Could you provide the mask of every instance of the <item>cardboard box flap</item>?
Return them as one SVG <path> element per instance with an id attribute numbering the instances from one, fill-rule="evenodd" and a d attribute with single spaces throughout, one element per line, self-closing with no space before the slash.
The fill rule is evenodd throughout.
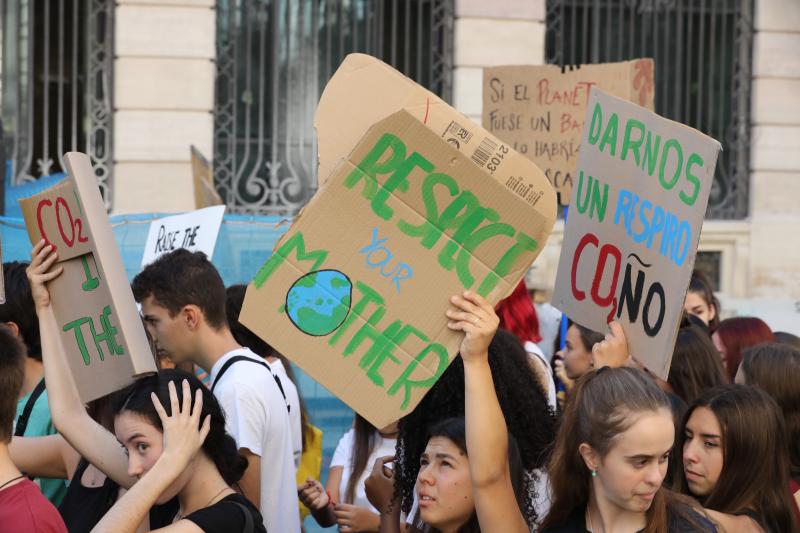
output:
<path id="1" fill-rule="evenodd" d="M 319 161 L 319 179 L 321 184 L 329 177 L 340 158 L 349 153 L 372 125 L 404 108 L 441 139 L 450 144 L 487 171 L 486 175 L 501 183 L 531 205 L 536 205 L 545 218 L 556 220 L 556 197 L 550 183 L 538 167 L 432 93 L 380 60 L 364 54 L 349 54 L 329 81 L 320 99 L 314 121 L 318 139 Z"/>

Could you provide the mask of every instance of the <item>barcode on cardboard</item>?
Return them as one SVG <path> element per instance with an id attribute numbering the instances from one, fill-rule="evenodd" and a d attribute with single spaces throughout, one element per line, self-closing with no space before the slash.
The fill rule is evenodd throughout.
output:
<path id="1" fill-rule="evenodd" d="M 497 143 L 488 137 L 483 139 L 478 147 L 472 156 L 472 160 L 481 167 L 484 167 L 489 159 L 497 148 Z"/>
<path id="2" fill-rule="evenodd" d="M 473 134 L 456 122 L 452 120 L 445 134 L 449 134 L 461 141 L 465 144 L 469 142 Z"/>

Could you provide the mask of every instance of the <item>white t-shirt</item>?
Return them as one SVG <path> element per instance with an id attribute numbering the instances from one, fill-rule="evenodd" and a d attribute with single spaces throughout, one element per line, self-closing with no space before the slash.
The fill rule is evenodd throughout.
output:
<path id="1" fill-rule="evenodd" d="M 300 525 L 289 415 L 283 395 L 270 371 L 260 365 L 244 361 L 240 361 L 230 366 L 216 384 L 214 394 L 221 405 L 226 417 L 226 431 L 233 436 L 239 448 L 244 448 L 261 457 L 261 496 L 260 509 L 264 519 L 264 524 L 269 532 L 300 532 Z M 210 374 L 212 384 L 226 361 L 235 355 L 242 355 L 261 363 L 266 362 L 247 348 L 241 348 L 227 353 L 213 365 Z"/>
<path id="2" fill-rule="evenodd" d="M 276 358 L 274 362 L 268 362 L 272 370 L 279 378 L 284 392 L 286 396 L 286 401 L 290 407 L 289 416 L 292 435 L 292 441 L 295 469 L 299 466 L 300 459 L 302 454 L 302 431 L 301 414 L 299 396 L 296 385 L 290 379 L 281 360 Z"/>
<path id="3" fill-rule="evenodd" d="M 396 439 L 379 437 L 374 449 L 367 461 L 365 469 L 355 486 L 353 505 L 366 508 L 377 514 L 380 512 L 371 505 L 366 496 L 364 482 L 371 473 L 375 462 L 379 458 L 385 456 L 393 456 L 395 452 Z M 345 499 L 347 486 L 352 472 L 352 456 L 354 449 L 355 430 L 351 429 L 342 436 L 336 448 L 329 467 L 340 466 L 344 468 L 339 488 L 340 493 L 339 498 L 343 503 Z"/>

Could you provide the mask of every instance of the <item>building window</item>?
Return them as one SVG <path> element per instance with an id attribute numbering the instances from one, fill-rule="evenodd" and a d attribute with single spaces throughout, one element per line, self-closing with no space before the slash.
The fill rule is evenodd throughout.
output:
<path id="1" fill-rule="evenodd" d="M 111 122 L 112 118 L 113 3 L 106 0 L 0 0 L 0 112 L 5 159 L 6 182 L 13 186 L 43 176 L 66 172 L 62 154 L 71 151 L 81 151 L 90 155 L 105 202 L 109 206 L 112 163 Z"/>
<path id="2" fill-rule="evenodd" d="M 446 99 L 450 97 L 452 81 L 453 0 L 256 0 L 245 2 L 217 0 L 217 67 L 214 135 L 214 182 L 221 196 L 232 211 L 287 215 L 295 214 L 316 190 L 317 154 L 313 118 L 318 99 L 327 81 L 347 53 L 362 52 L 379 57 Z"/>
<path id="3" fill-rule="evenodd" d="M 750 116 L 750 91 L 753 25 L 753 0 L 547 0 L 546 58 L 549 63 L 567 65 L 620 61 L 641 57 L 652 57 L 655 61 L 655 111 L 661 115 L 695 128 L 719 140 L 723 146 L 717 165 L 706 218 L 723 219 L 741 219 L 748 215 Z"/>

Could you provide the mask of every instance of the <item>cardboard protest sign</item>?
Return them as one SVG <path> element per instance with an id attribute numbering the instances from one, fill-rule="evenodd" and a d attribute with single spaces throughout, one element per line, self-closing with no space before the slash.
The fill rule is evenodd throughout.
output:
<path id="1" fill-rule="evenodd" d="M 600 332 L 607 331 L 606 323 L 612 319 L 620 322 L 626 334 L 632 354 L 664 380 L 667 376 L 684 300 L 695 258 L 701 229 L 721 145 L 715 140 L 691 128 L 658 116 L 652 112 L 593 88 L 589 100 L 577 170 L 577 182 L 565 230 L 552 303 L 578 323 Z"/>
<path id="2" fill-rule="evenodd" d="M 212 168 L 208 161 L 195 146 L 191 145 L 191 165 L 193 177 L 194 199 L 195 208 L 199 209 L 210 206 L 223 205 L 224 203 L 214 187 Z"/>
<path id="3" fill-rule="evenodd" d="M 548 205 L 539 209 L 491 178 L 488 172 L 405 109 L 371 126 L 307 205 L 248 287 L 240 321 L 379 428 L 410 412 L 456 356 L 463 334 L 447 329 L 445 312 L 451 296 L 470 288 L 495 303 L 514 288 L 542 248 L 553 225 L 552 210 L 555 199 L 551 190 Z M 533 164 L 523 159 L 533 173 L 547 186 L 545 178 Z"/>
<path id="4" fill-rule="evenodd" d="M 64 273 L 48 284 L 54 313 L 59 325 L 70 370 L 75 381 L 82 401 L 87 402 L 112 392 L 130 383 L 133 377 L 156 371 L 153 355 L 145 334 L 88 156 L 73 151 L 64 156 L 69 177 L 60 184 L 32 197 L 20 201 L 30 239 L 34 244 L 43 238 L 56 247 Z"/>
<path id="5" fill-rule="evenodd" d="M 226 206 L 215 206 L 187 213 L 154 220 L 150 225 L 142 261 L 142 268 L 162 255 L 180 248 L 184 248 L 193 251 L 202 251 L 210 258 L 212 257 L 224 214 Z"/>
<path id="6" fill-rule="evenodd" d="M 438 140 L 446 141 L 485 171 L 486 175 L 501 183 L 540 211 L 547 219 L 556 217 L 555 195 L 542 173 L 521 155 L 447 104 L 437 96 L 378 59 L 364 54 L 350 54 L 344 60 L 326 86 L 319 103 L 315 118 L 319 151 L 319 178 L 320 184 L 329 177 L 340 160 L 348 155 L 372 125 L 403 108 L 435 133 Z"/>
<path id="7" fill-rule="evenodd" d="M 638 59 L 626 62 L 583 65 L 576 69 L 562 71 L 561 67 L 554 65 L 528 66 L 499 66 L 484 69 L 482 123 L 487 130 L 533 161 L 543 170 L 557 192 L 561 203 L 568 206 L 575 177 L 575 170 L 590 89 L 594 87 L 652 110 L 654 101 L 654 64 L 652 59 Z"/>

